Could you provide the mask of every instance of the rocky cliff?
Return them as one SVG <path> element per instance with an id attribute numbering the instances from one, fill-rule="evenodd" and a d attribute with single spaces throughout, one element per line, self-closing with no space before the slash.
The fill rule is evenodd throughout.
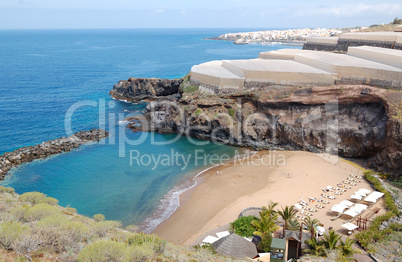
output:
<path id="1" fill-rule="evenodd" d="M 202 94 L 196 92 L 188 94 L 184 93 L 182 98 L 177 101 L 170 101 L 152 102 L 147 107 L 147 112 L 142 116 L 130 118 L 130 127 L 135 131 L 155 131 L 165 133 L 181 133 L 201 139 L 206 139 L 233 145 L 263 149 L 303 150 L 315 152 L 328 152 L 338 154 L 344 157 L 360 159 L 365 161 L 366 165 L 379 171 L 390 172 L 397 176 L 401 174 L 402 152 L 401 122 L 402 118 L 402 93 L 395 91 L 383 90 L 367 86 L 343 86 L 303 88 L 291 87 L 271 87 L 265 91 L 221 96 Z"/>
<path id="2" fill-rule="evenodd" d="M 20 164 L 30 162 L 37 159 L 42 159 L 48 156 L 64 152 L 67 152 L 84 144 L 90 142 L 95 142 L 100 140 L 110 135 L 104 130 L 98 129 L 94 129 L 89 131 L 81 131 L 76 133 L 69 137 L 64 137 L 42 143 L 37 145 L 26 147 L 21 148 L 16 150 L 12 152 L 7 152 L 0 156 L 0 180 L 4 179 L 5 175 L 11 168 Z"/>
<path id="3" fill-rule="evenodd" d="M 177 98 L 179 91 L 179 87 L 183 80 L 181 79 L 176 79 L 172 80 L 168 79 L 142 78 L 130 78 L 127 80 L 123 80 L 118 82 L 113 88 L 110 92 L 110 95 L 115 98 L 130 101 L 136 101 L 148 99 L 153 100 Z"/>

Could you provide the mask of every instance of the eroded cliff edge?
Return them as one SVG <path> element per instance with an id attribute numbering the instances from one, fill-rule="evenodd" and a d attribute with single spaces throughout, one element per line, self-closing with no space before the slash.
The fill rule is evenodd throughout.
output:
<path id="1" fill-rule="evenodd" d="M 133 101 L 146 100 L 173 100 L 179 97 L 179 90 L 180 86 L 183 81 L 182 79 L 176 79 L 172 80 L 168 79 L 148 78 L 130 78 L 127 80 L 122 80 L 117 83 L 109 93 L 113 98 L 121 100 Z"/>
<path id="2" fill-rule="evenodd" d="M 174 101 L 161 101 L 151 102 L 147 107 L 147 111 L 144 115 L 128 119 L 130 122 L 129 127 L 136 131 L 152 131 L 164 133 L 180 133 L 201 139 L 215 141 L 232 145 L 260 149 L 305 150 L 313 152 L 325 152 L 336 153 L 343 157 L 359 159 L 368 167 L 397 176 L 402 175 L 402 139 L 401 132 L 402 110 L 402 96 L 400 92 L 360 85 L 335 85 L 322 87 L 267 87 L 263 90 L 248 90 L 225 95 L 217 95 L 198 91 L 184 92 L 181 97 Z"/>

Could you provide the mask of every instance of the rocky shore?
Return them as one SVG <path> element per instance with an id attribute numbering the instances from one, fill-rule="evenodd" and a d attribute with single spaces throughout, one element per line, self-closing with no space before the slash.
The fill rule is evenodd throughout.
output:
<path id="1" fill-rule="evenodd" d="M 132 101 L 149 100 L 174 100 L 178 97 L 179 93 L 180 86 L 183 81 L 182 79 L 177 79 L 169 80 L 171 79 L 141 78 L 130 78 L 127 80 L 123 80 L 118 82 L 109 93 L 113 98 L 120 100 Z"/>
<path id="2" fill-rule="evenodd" d="M 257 90 L 235 94 L 221 95 L 201 93 L 197 91 L 192 93 L 183 93 L 181 98 L 176 101 L 165 101 L 151 102 L 147 107 L 147 112 L 143 115 L 130 118 L 128 126 L 134 131 L 153 131 L 163 133 L 179 133 L 206 140 L 211 140 L 242 147 L 251 147 L 257 149 L 300 150 L 315 152 L 329 152 L 344 157 L 357 159 L 366 166 L 382 172 L 388 172 L 396 176 L 400 176 L 402 172 L 402 141 L 400 135 L 401 122 L 399 109 L 402 98 L 399 92 L 360 85 L 335 85 L 309 88 L 293 87 L 271 87 L 262 92 Z"/>
<path id="3" fill-rule="evenodd" d="M 64 137 L 49 141 L 39 144 L 32 146 L 20 148 L 12 152 L 8 152 L 3 154 L 0 158 L 0 180 L 4 179 L 4 178 L 7 173 L 11 168 L 24 163 L 31 162 L 34 160 L 46 158 L 48 156 L 61 153 L 63 152 L 67 152 L 71 150 L 89 142 L 96 142 L 106 137 L 110 134 L 104 130 L 100 129 L 94 129 L 89 131 L 81 131 L 76 133 L 69 137 Z"/>

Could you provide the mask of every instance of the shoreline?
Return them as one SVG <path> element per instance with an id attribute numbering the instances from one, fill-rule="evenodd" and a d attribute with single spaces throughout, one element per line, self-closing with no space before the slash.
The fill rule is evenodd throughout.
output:
<path id="1" fill-rule="evenodd" d="M 218 167 L 222 175 L 215 175 L 216 169 L 206 172 L 198 186 L 180 196 L 182 204 L 169 218 L 155 228 L 152 232 L 162 238 L 174 243 L 189 246 L 193 244 L 206 233 L 234 221 L 243 209 L 253 206 L 266 206 L 269 200 L 280 203 L 277 207 L 296 204 L 301 196 L 305 201 L 309 197 L 320 197 L 321 188 L 331 185 L 335 185 L 345 179 L 351 174 L 363 174 L 360 169 L 339 158 L 339 161 L 332 163 L 323 157 L 312 153 L 300 151 L 277 151 L 277 154 L 282 154 L 286 156 L 287 162 L 286 166 L 265 166 L 261 165 L 249 166 L 244 164 Z M 345 199 L 360 188 L 367 188 L 372 190 L 371 185 L 363 179 L 359 184 L 346 192 L 317 213 L 315 213 L 313 218 L 317 218 L 324 224 L 326 229 L 331 225 L 339 233 L 344 233 L 340 226 L 346 221 L 342 218 L 331 222 L 332 214 L 329 210 L 331 206 Z M 255 154 L 261 157 L 269 151 L 262 151 Z M 286 176 L 292 173 L 292 179 Z"/>
<path id="2" fill-rule="evenodd" d="M 146 233 L 151 233 L 155 230 L 161 225 L 165 223 L 181 206 L 185 204 L 189 194 L 199 185 L 204 181 L 203 177 L 208 175 L 211 172 L 215 172 L 216 169 L 221 170 L 219 169 L 223 167 L 232 165 L 234 162 L 240 160 L 235 158 L 235 157 L 227 162 L 214 165 L 204 168 L 200 169 L 200 171 L 192 171 L 196 174 L 192 178 L 181 182 L 173 187 L 161 200 L 161 203 L 154 212 L 143 221 L 139 226 L 139 231 Z M 243 152 L 238 156 L 245 156 L 240 158 L 242 160 L 249 158 L 258 153 L 245 148 L 240 148 Z"/>

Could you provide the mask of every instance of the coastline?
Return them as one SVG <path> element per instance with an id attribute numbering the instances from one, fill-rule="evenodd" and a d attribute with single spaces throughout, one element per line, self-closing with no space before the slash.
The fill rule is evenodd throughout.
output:
<path id="1" fill-rule="evenodd" d="M 242 157 L 239 159 L 234 158 L 224 163 L 221 163 L 203 168 L 197 171 L 190 172 L 195 174 L 191 179 L 187 180 L 176 185 L 161 199 L 161 203 L 153 213 L 142 222 L 139 226 L 139 231 L 146 233 L 150 233 L 163 224 L 186 202 L 194 189 L 204 181 L 204 176 L 207 176 L 211 173 L 216 173 L 217 170 L 220 170 L 227 166 L 231 165 L 236 161 L 240 160 L 244 160 L 251 157 L 257 153 L 257 152 L 241 148 L 242 151 L 240 155 L 238 155 Z"/>
<path id="2" fill-rule="evenodd" d="M 155 228 L 152 232 L 164 239 L 177 244 L 191 245 L 204 234 L 210 231 L 234 221 L 243 209 L 253 206 L 266 206 L 270 200 L 277 202 L 282 206 L 295 204 L 301 196 L 305 201 L 309 197 L 320 197 L 322 187 L 330 185 L 335 185 L 345 179 L 351 174 L 363 174 L 360 169 L 342 160 L 332 163 L 320 156 L 312 153 L 300 151 L 276 151 L 275 154 L 286 156 L 286 166 L 272 165 L 258 165 L 258 159 L 254 165 L 248 165 L 239 161 L 227 166 L 220 166 L 210 170 L 202 176 L 198 186 L 180 196 L 182 203 L 178 209 L 166 220 Z M 331 222 L 332 215 L 329 211 L 330 206 L 348 198 L 349 195 L 360 188 L 372 189 L 369 183 L 363 180 L 359 184 L 334 200 L 325 208 L 314 214 L 314 218 L 318 218 L 326 227 L 331 226 L 337 229 L 345 222 L 342 218 Z M 261 159 L 267 155 L 268 151 L 262 151 L 255 154 Z M 221 170 L 221 175 L 216 175 L 217 170 Z M 290 172 L 293 178 L 287 177 Z"/>

